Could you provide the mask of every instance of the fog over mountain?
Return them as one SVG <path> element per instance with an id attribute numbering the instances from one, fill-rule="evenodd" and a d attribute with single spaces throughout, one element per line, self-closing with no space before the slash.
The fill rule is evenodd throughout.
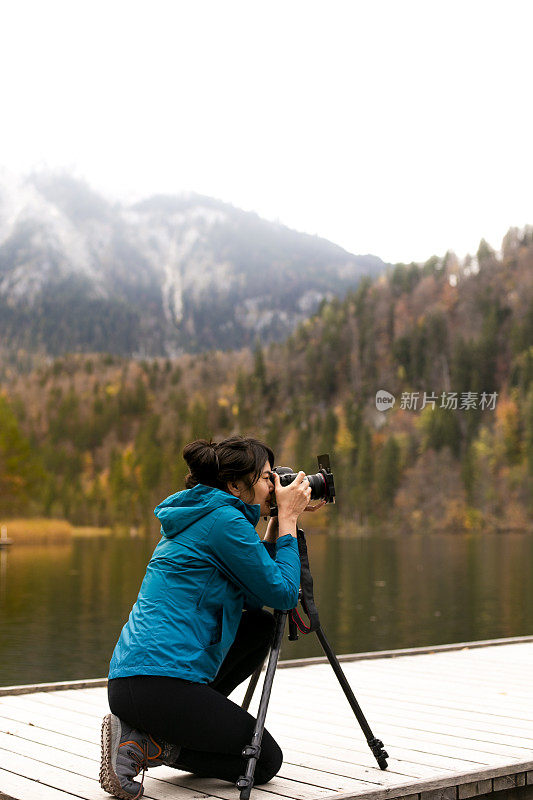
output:
<path id="1" fill-rule="evenodd" d="M 178 196 L 154 196 L 132 205 L 114 203 L 66 173 L 41 173 L 22 180 L 0 172 L 0 341 L 4 347 L 57 354 L 68 351 L 106 351 L 131 355 L 169 355 L 212 348 L 229 349 L 284 338 L 303 319 L 315 311 L 322 300 L 355 288 L 362 275 L 376 276 L 387 267 L 376 255 L 355 256 L 319 237 L 303 234 L 211 198 L 194 194 Z"/>

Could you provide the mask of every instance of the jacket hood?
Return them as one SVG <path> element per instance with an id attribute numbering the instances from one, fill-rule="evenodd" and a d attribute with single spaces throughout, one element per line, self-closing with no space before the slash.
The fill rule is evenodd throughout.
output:
<path id="1" fill-rule="evenodd" d="M 164 500 L 155 508 L 154 513 L 160 521 L 162 526 L 161 533 L 168 538 L 172 538 L 211 512 L 223 506 L 232 506 L 244 514 L 246 518 L 255 528 L 260 518 L 260 506 L 245 503 L 238 498 L 222 490 L 197 483 L 195 487 L 175 493 Z"/>

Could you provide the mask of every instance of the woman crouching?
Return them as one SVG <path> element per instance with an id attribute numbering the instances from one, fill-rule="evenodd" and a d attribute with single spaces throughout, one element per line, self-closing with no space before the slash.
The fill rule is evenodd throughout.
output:
<path id="1" fill-rule="evenodd" d="M 143 786 L 133 778 L 149 767 L 164 764 L 202 776 L 236 782 L 247 766 L 241 750 L 251 741 L 255 719 L 227 696 L 264 661 L 273 637 L 274 618 L 262 605 L 282 610 L 294 609 L 298 600 L 300 568 L 296 536 L 297 517 L 309 506 L 311 489 L 303 471 L 289 486 L 281 488 L 278 475 L 272 472 L 275 458 L 270 447 L 254 439 L 235 436 L 216 444 L 201 440 L 186 445 L 183 454 L 190 471 L 186 478 L 186 489 L 168 497 L 154 510 L 161 523 L 162 537 L 151 558 L 136 601 L 115 648 L 110 665 L 108 692 L 111 713 L 105 716 L 102 727 L 102 759 L 99 782 L 106 791 L 125 800 L 142 796 Z M 255 784 L 267 783 L 278 772 L 282 763 L 282 751 L 266 729 L 255 771 Z M 261 516 L 268 515 L 274 490 L 279 516 L 270 520 L 262 542 L 255 529 Z"/>

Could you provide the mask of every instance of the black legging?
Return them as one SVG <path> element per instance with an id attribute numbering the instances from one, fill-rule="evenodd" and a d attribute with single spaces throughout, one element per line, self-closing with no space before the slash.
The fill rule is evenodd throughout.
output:
<path id="1" fill-rule="evenodd" d="M 274 621 L 273 615 L 264 610 L 243 612 L 237 635 L 217 675 L 211 684 L 202 684 L 165 676 L 137 676 L 111 679 L 108 683 L 108 696 L 111 711 L 130 725 L 151 734 L 155 738 L 182 746 L 176 766 L 202 777 L 212 777 L 234 782 L 245 772 L 246 760 L 241 754 L 243 747 L 251 742 L 255 720 L 250 714 L 227 698 L 233 689 L 249 676 L 263 662 L 272 640 Z M 261 754 L 256 766 L 254 782 L 259 785 L 268 782 L 280 769 L 283 758 L 282 750 L 265 728 L 261 745 Z"/>

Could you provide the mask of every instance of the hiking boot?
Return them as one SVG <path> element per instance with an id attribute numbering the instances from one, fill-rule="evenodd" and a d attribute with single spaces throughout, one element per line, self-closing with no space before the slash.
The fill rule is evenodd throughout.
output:
<path id="1" fill-rule="evenodd" d="M 121 800 L 136 800 L 142 796 L 145 770 L 149 767 L 175 763 L 181 747 L 157 741 L 148 734 L 133 728 L 113 714 L 108 714 L 103 718 L 101 740 L 101 763 L 99 781 L 103 789 Z M 133 780 L 142 769 L 143 773 L 141 783 Z"/>

